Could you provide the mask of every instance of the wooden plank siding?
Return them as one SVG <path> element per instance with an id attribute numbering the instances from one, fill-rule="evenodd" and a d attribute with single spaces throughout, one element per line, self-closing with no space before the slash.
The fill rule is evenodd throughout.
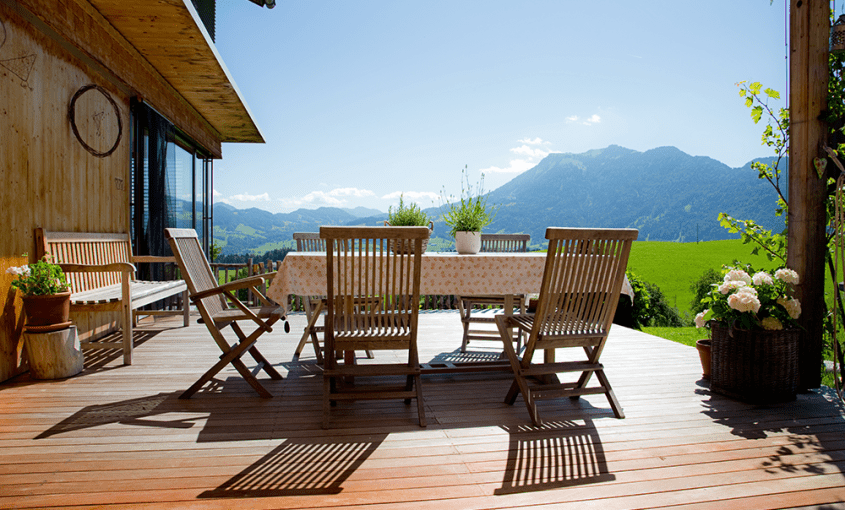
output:
<path id="1" fill-rule="evenodd" d="M 0 386 L 0 508 L 301 508 L 438 509 L 537 508 L 784 508 L 816 505 L 831 508 L 845 506 L 845 423 L 843 409 L 828 390 L 801 394 L 795 402 L 769 406 L 751 406 L 709 393 L 695 349 L 614 325 L 602 359 L 627 418 L 615 419 L 603 395 L 587 396 L 578 401 L 542 402 L 546 427 L 534 430 L 520 398 L 513 407 L 502 402 L 512 379 L 501 373 L 424 377 L 423 382 L 428 428 L 417 426 L 415 408 L 400 401 L 364 401 L 337 405 L 330 430 L 321 430 L 322 375 L 307 349 L 300 363 L 290 362 L 305 316 L 295 314 L 288 335 L 278 327 L 260 340 L 262 351 L 286 378 L 281 381 L 262 380 L 277 397 L 261 400 L 231 368 L 187 402 L 176 397 L 216 360 L 219 353 L 203 325 L 167 330 L 167 318 L 137 328 L 134 365 L 120 366 L 119 355 L 101 351 L 88 353 L 83 374 L 59 381 L 31 381 L 26 374 Z M 461 327 L 457 312 L 420 313 L 420 360 L 459 355 Z M 489 343 L 469 343 L 470 356 L 496 357 Z"/>
<path id="2" fill-rule="evenodd" d="M 0 183 L 0 212 L 4 229 L 0 241 L 0 382 L 26 369 L 21 358 L 21 303 L 10 288 L 11 276 L 5 273 L 6 268 L 34 261 L 34 229 L 39 227 L 55 231 L 86 232 L 128 232 L 131 147 L 130 102 L 134 97 L 152 106 L 215 159 L 222 156 L 221 142 L 263 142 L 263 138 L 214 47 L 203 33 L 190 2 L 179 0 L 128 3 L 120 0 L 0 0 Z M 99 87 L 77 98 L 75 119 L 80 137 L 96 152 L 107 152 L 117 137 L 117 117 L 123 125 L 120 140 L 114 152 L 102 158 L 90 153 L 79 143 L 69 120 L 68 108 L 77 91 L 91 84 Z M 83 334 L 99 335 L 115 328 L 118 318 L 80 313 L 72 317 Z M 98 94 L 100 89 L 116 103 L 116 113 L 105 95 Z M 178 44 L 178 58 L 170 46 Z"/>
<path id="3" fill-rule="evenodd" d="M 10 288 L 11 276 L 5 273 L 6 268 L 35 261 L 34 229 L 38 227 L 64 231 L 128 231 L 129 98 L 64 49 L 62 45 L 35 28 L 21 15 L 19 7 L 0 0 L 0 18 L 6 34 L 5 44 L 0 49 L 0 130 L 3 136 L 0 164 L 0 205 L 6 229 L 0 239 L 0 346 L 0 381 L 20 372 L 22 363 L 19 356 L 21 319 L 19 300 Z M 123 126 L 122 140 L 113 154 L 104 158 L 95 157 L 83 148 L 73 134 L 68 118 L 68 104 L 78 89 L 91 83 L 101 85 L 116 101 Z M 116 136 L 116 122 L 93 123 L 82 121 L 79 125 L 80 135 L 87 140 L 113 140 Z M 73 316 L 81 330 L 107 330 L 116 319 L 94 322 L 89 313 Z M 79 105 L 78 118 L 92 117 L 92 105 L 83 101 Z M 25 57 L 32 66 L 20 64 Z"/>

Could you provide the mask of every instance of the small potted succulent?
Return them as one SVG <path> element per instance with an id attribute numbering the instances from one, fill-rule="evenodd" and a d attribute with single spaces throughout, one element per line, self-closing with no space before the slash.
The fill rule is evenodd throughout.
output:
<path id="1" fill-rule="evenodd" d="M 12 288 L 20 289 L 27 319 L 26 325 L 28 330 L 42 332 L 54 331 L 69 326 L 70 285 L 67 280 L 63 271 L 59 266 L 50 262 L 48 254 L 43 259 L 29 265 L 8 268 L 6 272 L 16 277 L 11 283 Z"/>
<path id="2" fill-rule="evenodd" d="M 461 254 L 474 254 L 479 252 L 481 247 L 481 229 L 491 223 L 498 207 L 487 205 L 488 196 L 484 194 L 483 185 L 484 177 L 483 173 L 473 194 L 473 188 L 469 183 L 466 166 L 462 173 L 462 190 L 459 200 L 451 196 L 445 198 L 445 191 L 441 191 L 441 209 L 445 208 L 443 214 L 444 222 L 451 227 L 450 233 L 455 239 L 456 251 Z"/>
<path id="3" fill-rule="evenodd" d="M 773 272 L 755 271 L 749 266 L 726 267 L 723 282 L 713 284 L 704 302 L 710 307 L 695 316 L 696 327 L 709 327 L 711 332 L 711 390 L 754 403 L 766 403 L 793 400 L 797 392 L 799 327 L 797 321 L 801 314 L 801 303 L 793 297 L 793 285 L 798 283 L 799 277 L 795 271 L 782 267 Z"/>
<path id="4" fill-rule="evenodd" d="M 384 226 L 427 226 L 433 233 L 433 223 L 426 212 L 421 210 L 418 204 L 412 202 L 407 205 L 404 202 L 404 196 L 400 193 L 399 204 L 395 211 L 391 205 L 388 211 L 388 220 L 384 222 Z M 398 246 L 391 246 L 395 252 L 410 253 L 410 243 L 406 240 L 401 248 Z M 424 254 L 427 247 L 428 239 L 422 241 L 422 249 Z"/>

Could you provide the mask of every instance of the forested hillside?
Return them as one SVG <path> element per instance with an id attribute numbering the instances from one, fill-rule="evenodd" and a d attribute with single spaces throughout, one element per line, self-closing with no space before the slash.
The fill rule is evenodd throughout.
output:
<path id="1" fill-rule="evenodd" d="M 707 157 L 691 156 L 673 147 L 663 147 L 641 152 L 615 146 L 579 154 L 550 154 L 537 165 L 489 194 L 489 203 L 500 205 L 494 221 L 484 232 L 530 233 L 534 247 L 542 246 L 547 226 L 596 227 L 632 227 L 640 230 L 639 240 L 690 242 L 736 238 L 718 224 L 717 213 L 724 212 L 741 219 L 753 219 L 767 228 L 782 230 L 785 222 L 774 215 L 776 195 L 770 184 L 757 178 L 757 172 L 750 168 L 750 163 L 741 168 L 733 168 Z M 298 231 L 316 231 L 320 225 L 376 225 L 388 217 L 385 213 L 361 217 L 366 211 L 350 211 L 336 208 L 302 209 L 286 214 L 274 214 L 258 209 L 239 210 L 225 204 L 216 204 L 214 208 L 214 237 L 225 253 L 259 253 L 292 245 L 291 234 Z M 425 210 L 436 219 L 433 246 L 441 249 L 451 243 L 437 207 Z"/>

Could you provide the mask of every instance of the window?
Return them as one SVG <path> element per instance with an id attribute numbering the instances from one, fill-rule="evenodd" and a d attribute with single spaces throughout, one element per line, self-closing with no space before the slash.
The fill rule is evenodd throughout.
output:
<path id="1" fill-rule="evenodd" d="M 130 212 L 133 249 L 136 255 L 151 255 L 170 256 L 171 252 L 164 235 L 164 228 L 190 228 L 196 230 L 206 253 L 209 254 L 209 241 L 211 237 L 211 178 L 213 167 L 211 158 L 195 143 L 183 135 L 168 121 L 147 105 L 139 102 L 132 102 L 132 142 Z M 144 279 L 157 279 L 153 269 L 140 272 Z"/>

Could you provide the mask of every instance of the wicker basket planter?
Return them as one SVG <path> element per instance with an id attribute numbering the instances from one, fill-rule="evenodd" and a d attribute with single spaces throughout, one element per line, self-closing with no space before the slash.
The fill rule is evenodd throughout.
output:
<path id="1" fill-rule="evenodd" d="M 716 392 L 748 403 L 762 404 L 792 401 L 796 398 L 798 373 L 798 346 L 800 331 L 796 329 L 774 331 L 754 330 L 750 331 L 730 328 L 718 323 L 714 323 L 710 325 L 712 331 L 710 389 Z"/>
<path id="2" fill-rule="evenodd" d="M 410 254 L 414 252 L 413 241 L 405 239 L 397 241 L 393 240 L 389 240 L 388 245 L 390 250 L 396 254 Z M 426 252 L 429 240 L 425 238 L 422 242 L 422 253 Z M 429 222 L 429 228 L 430 232 L 429 239 L 433 231 L 433 222 Z M 384 221 L 384 226 L 388 227 L 393 226 L 388 221 Z"/>

